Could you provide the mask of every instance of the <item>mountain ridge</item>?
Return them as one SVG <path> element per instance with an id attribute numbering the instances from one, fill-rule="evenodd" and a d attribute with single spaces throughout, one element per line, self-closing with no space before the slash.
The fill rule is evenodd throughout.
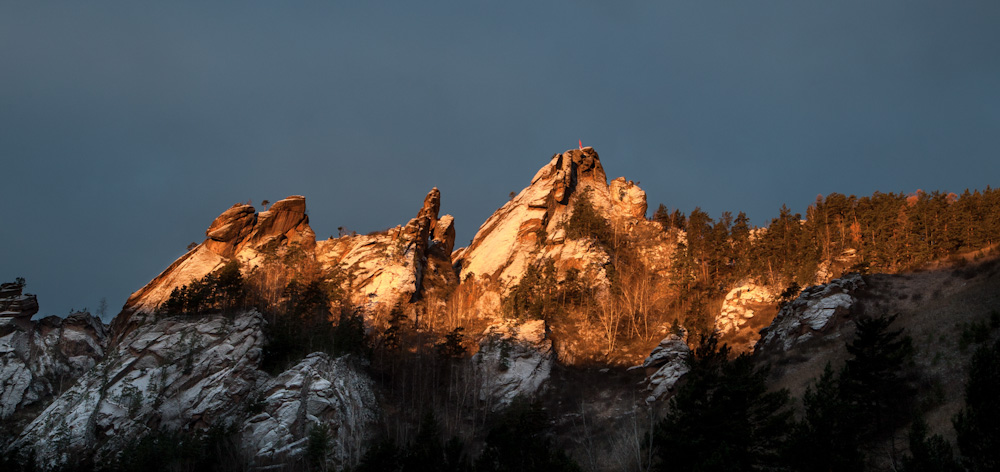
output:
<path id="1" fill-rule="evenodd" d="M 696 209 L 689 217 L 661 206 L 648 220 L 645 191 L 624 177 L 608 181 L 596 150 L 586 147 L 554 155 L 523 188 L 483 223 L 469 246 L 455 249 L 455 218 L 442 215 L 442 192 L 432 187 L 411 220 L 383 231 L 316 241 L 302 196 L 290 196 L 259 212 L 249 204 L 235 204 L 210 222 L 205 238 L 132 295 L 107 329 L 98 323 L 81 340 L 93 348 L 67 371 L 57 358 L 17 347 L 36 338 L 55 321 L 31 322 L 24 315 L 2 318 L 3 372 L 23 380 L 4 383 L 2 409 L 15 436 L 0 447 L 36 450 L 40 466 L 61 467 L 77 452 L 96 460 L 132 446 L 127 440 L 168 431 L 201 431 L 225 422 L 249 468 L 306 460 L 313 428 L 352 431 L 352 437 L 334 436 L 319 460 L 340 467 L 357 465 L 369 440 L 392 431 L 399 443 L 409 440 L 422 412 L 435 412 L 451 433 L 472 444 L 483 441 L 486 419 L 527 399 L 546 402 L 556 427 L 569 431 L 559 441 L 578 461 L 590 456 L 589 470 L 616 470 L 632 454 L 610 438 L 646 430 L 684 381 L 702 340 L 712 333 L 741 351 L 778 365 L 769 381 L 800 395 L 818 373 L 818 361 L 844 361 L 843 343 L 854 336 L 854 323 L 881 310 L 902 312 L 901 325 L 927 336 L 929 320 L 909 302 L 925 296 L 897 281 L 908 277 L 871 275 L 872 269 L 900 270 L 947 259 L 955 267 L 941 283 L 975 283 L 978 311 L 1000 301 L 985 295 L 999 284 L 993 239 L 1000 235 L 1000 213 L 988 203 L 1000 193 L 877 195 L 860 199 L 835 194 L 816 200 L 805 220 L 785 209 L 767 228 L 750 228 L 744 214 L 713 219 Z M 953 384 L 927 411 L 937 433 L 962 402 L 953 380 L 932 363 L 940 357 L 960 371 L 969 355 L 949 353 L 923 342 L 917 356 L 930 382 L 945 378 Z M 610 462 L 593 458 L 574 434 L 601 445 Z M 982 314 L 946 311 L 954 323 L 978 323 Z M 941 295 L 959 305 L 964 285 L 953 285 Z M 863 238 L 872 225 L 897 225 L 883 235 Z M 31 301 L 3 285 L 24 311 L 31 312 Z M 63 372 L 71 386 L 51 387 L 53 371 Z M 586 431 L 588 418 L 609 435 L 599 438 Z M 879 204 L 895 217 L 889 221 L 872 217 Z M 71 346 L 70 340 L 55 340 L 46 349 Z M 980 226 L 958 223 L 969 212 Z M 895 228 L 921 231 L 923 240 Z M 63 321 L 67 333 L 80 323 Z M 965 336 L 957 324 L 949 336 Z M 27 388 L 38 390 L 26 403 Z"/>

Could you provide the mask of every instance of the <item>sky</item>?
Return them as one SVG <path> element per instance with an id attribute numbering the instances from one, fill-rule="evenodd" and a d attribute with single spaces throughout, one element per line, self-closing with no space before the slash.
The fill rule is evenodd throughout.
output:
<path id="1" fill-rule="evenodd" d="M 972 1 L 538 2 L 476 0 L 424 2 L 2 2 L 0 16 L 0 282 L 24 276 L 44 315 L 62 315 L 107 300 L 109 320 L 129 297 L 197 242 L 213 219 L 233 203 L 303 195 L 318 239 L 337 234 L 338 226 L 362 233 L 404 224 L 417 213 L 426 193 L 435 186 L 442 191 L 442 212 L 456 216 L 457 246 L 467 245 L 480 225 L 556 153 L 584 144 L 595 147 L 610 178 L 626 176 L 646 190 L 651 213 L 660 202 L 688 213 L 697 206 L 716 218 L 724 211 L 745 211 L 755 225 L 766 225 L 783 204 L 802 214 L 818 195 L 977 189 L 1000 184 L 1000 1 Z"/>

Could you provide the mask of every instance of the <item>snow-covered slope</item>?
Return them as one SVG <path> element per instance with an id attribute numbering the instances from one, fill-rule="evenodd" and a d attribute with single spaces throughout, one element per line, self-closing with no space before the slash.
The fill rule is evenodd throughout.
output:
<path id="1" fill-rule="evenodd" d="M 11 422 L 10 417 L 23 408 L 41 405 L 51 396 L 71 386 L 76 378 L 94 366 L 104 356 L 108 338 L 105 328 L 99 319 L 87 313 L 76 313 L 64 318 L 50 316 L 34 322 L 9 318 L 0 318 L 0 419 Z"/>
<path id="2" fill-rule="evenodd" d="M 260 314 L 251 313 L 231 319 L 219 315 L 203 317 L 170 317 L 143 324 L 128 334 L 96 367 L 80 377 L 79 382 L 61 395 L 27 426 L 15 446 L 34 449 L 43 466 L 63 465 L 78 454 L 97 455 L 103 452 L 111 454 L 122 449 L 129 441 L 161 428 L 174 431 L 202 428 L 236 417 L 242 412 L 243 402 L 252 392 L 263 374 L 257 370 L 263 343 Z"/>
<path id="3" fill-rule="evenodd" d="M 372 435 L 379 416 L 371 378 L 357 369 L 349 356 L 333 359 L 322 353 L 314 353 L 276 377 L 267 381 L 260 390 L 263 404 L 263 411 L 245 420 L 242 427 L 243 446 L 253 453 L 258 463 L 279 462 L 284 458 L 302 456 L 306 451 L 309 433 L 315 428 L 324 428 L 334 439 L 328 453 L 328 463 L 341 467 L 353 465 L 359 459 L 365 445 Z"/>
<path id="4" fill-rule="evenodd" d="M 258 369 L 264 344 L 263 317 L 254 311 L 231 317 L 221 315 L 160 317 L 131 331 L 101 362 L 81 376 L 78 383 L 57 398 L 27 426 L 11 447 L 35 451 L 40 465 L 47 467 L 59 466 L 80 458 L 112 457 L 135 439 L 162 431 L 198 431 L 214 426 L 233 426 L 252 461 L 262 464 L 293 461 L 304 453 L 310 429 L 318 426 L 334 433 L 329 458 L 342 465 L 357 459 L 364 440 L 369 436 L 378 411 L 370 379 L 345 358 L 333 359 L 322 353 L 311 354 L 296 365 L 274 377 Z M 262 405 L 259 412 L 251 411 L 256 397 Z"/>

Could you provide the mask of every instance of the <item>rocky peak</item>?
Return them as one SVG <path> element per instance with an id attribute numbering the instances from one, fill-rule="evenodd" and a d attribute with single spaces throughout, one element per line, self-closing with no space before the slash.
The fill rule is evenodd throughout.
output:
<path id="1" fill-rule="evenodd" d="M 555 201 L 562 204 L 568 204 L 568 198 L 577 185 L 579 179 L 585 178 L 600 184 L 606 185 L 607 178 L 596 152 L 591 146 L 581 149 L 569 150 L 554 157 L 553 162 L 541 170 L 539 174 L 544 171 L 551 176 L 554 171 L 553 188 L 552 195 Z M 539 175 L 535 175 L 538 180 Z"/>
<path id="2" fill-rule="evenodd" d="M 403 233 L 407 237 L 408 243 L 415 245 L 420 253 L 425 253 L 432 244 L 440 247 L 439 252 L 444 253 L 449 260 L 454 241 L 454 221 L 452 215 L 446 215 L 439 220 L 438 216 L 440 208 L 441 196 L 439 189 L 435 186 L 425 197 L 423 204 L 416 217 L 410 220 L 404 229 Z"/>
<path id="3" fill-rule="evenodd" d="M 436 222 L 432 238 L 430 249 L 435 250 L 444 258 L 450 260 L 451 254 L 453 250 L 455 239 L 455 233 L 454 218 L 450 215 L 445 215 Z"/>
<path id="4" fill-rule="evenodd" d="M 540 269 L 551 262 L 554 269 L 552 283 L 560 287 L 570 276 L 597 300 L 608 300 L 611 284 L 608 273 L 630 238 L 640 242 L 630 246 L 651 272 L 669 267 L 669 242 L 662 245 L 664 236 L 662 228 L 645 220 L 646 195 L 635 183 L 624 178 L 615 179 L 609 185 L 600 157 L 592 147 L 572 149 L 553 156 L 548 163 L 536 172 L 529 185 L 500 208 L 481 226 L 469 247 L 456 250 L 451 257 L 462 282 L 471 281 L 485 292 L 479 297 L 483 305 L 476 310 L 486 317 L 521 316 L 515 313 L 503 313 L 504 301 L 534 267 Z M 601 333 L 581 312 L 574 312 L 547 326 L 560 362 L 571 364 L 603 359 Z M 621 247 L 612 248 L 608 232 L 613 233 Z M 595 228 L 588 235 L 577 228 Z M 592 218 L 603 220 L 607 226 L 598 225 Z"/>
<path id="5" fill-rule="evenodd" d="M 434 187 L 425 197 L 422 208 L 418 213 L 417 218 L 428 218 L 434 221 L 438 220 L 438 215 L 440 208 L 441 195 L 438 188 Z"/>
<path id="6" fill-rule="evenodd" d="M 646 210 L 646 194 L 633 182 L 620 178 L 608 185 L 606 175 L 597 152 L 591 146 L 580 149 L 572 149 L 553 156 L 549 163 L 536 172 L 529 186 L 495 212 L 481 227 L 469 247 L 456 254 L 455 262 L 463 279 L 469 274 L 499 279 L 509 284 L 518 281 L 527 265 L 542 257 L 549 257 L 557 260 L 584 259 L 583 263 L 595 262 L 604 257 L 586 243 L 566 240 L 565 225 L 573 213 L 574 201 L 581 192 L 588 192 L 591 203 L 597 212 L 607 220 L 617 223 L 634 223 L 643 218 Z"/>
<path id="7" fill-rule="evenodd" d="M 648 207 L 647 203 L 646 194 L 632 180 L 627 180 L 623 177 L 619 177 L 610 182 L 609 189 L 612 197 L 611 202 L 616 213 L 629 216 L 636 219 L 644 218 Z"/>

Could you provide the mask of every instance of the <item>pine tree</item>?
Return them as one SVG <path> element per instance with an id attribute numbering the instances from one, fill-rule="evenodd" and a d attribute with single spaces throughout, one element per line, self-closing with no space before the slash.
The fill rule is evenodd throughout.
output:
<path id="1" fill-rule="evenodd" d="M 796 424 L 792 440 L 786 453 L 793 470 L 808 471 L 851 472 L 863 469 L 864 463 L 858 445 L 858 433 L 859 427 L 856 413 L 842 395 L 839 377 L 828 362 L 821 377 L 812 385 L 808 387 L 802 399 L 804 409 L 802 421 Z"/>
<path id="2" fill-rule="evenodd" d="M 925 421 L 918 419 L 912 425 L 909 435 L 909 444 L 910 454 L 902 459 L 904 472 L 959 472 L 963 470 L 959 463 L 954 459 L 951 446 L 944 438 L 939 435 L 928 437 L 928 427 Z"/>
<path id="3" fill-rule="evenodd" d="M 653 215 L 652 220 L 661 224 L 665 232 L 666 231 L 670 230 L 673 226 L 668 208 L 664 204 L 660 203 L 657 209 Z"/>
<path id="4" fill-rule="evenodd" d="M 997 401 L 1000 396 L 1000 339 L 992 345 L 979 348 L 974 355 L 970 365 L 969 376 L 965 392 L 965 406 L 953 421 L 964 466 L 971 471 L 1000 471 L 1000 405 Z"/>
<path id="5" fill-rule="evenodd" d="M 847 361 L 840 379 L 844 397 L 857 410 L 858 416 L 867 426 L 865 433 L 879 437 L 910 417 L 910 409 L 915 391 L 903 376 L 904 367 L 910 360 L 913 352 L 910 338 L 902 335 L 902 330 L 889 330 L 890 326 L 898 316 L 894 316 L 862 317 L 856 321 L 855 339 L 847 346 L 847 350 L 853 357 Z"/>
<path id="6" fill-rule="evenodd" d="M 657 459 L 656 470 L 725 471 L 764 470 L 779 467 L 781 463 L 781 447 L 789 432 L 788 391 L 769 392 L 766 383 L 767 370 L 757 368 L 750 356 L 742 355 L 733 360 L 728 359 L 729 349 L 725 346 L 718 348 L 714 337 L 704 338 L 691 361 L 691 371 L 685 376 L 685 382 L 671 400 L 669 413 L 654 429 L 653 443 Z"/>
<path id="7" fill-rule="evenodd" d="M 480 472 L 565 472 L 580 471 L 579 466 L 561 451 L 553 447 L 552 439 L 548 435 L 549 419 L 544 409 L 536 403 L 530 403 L 517 399 L 499 415 L 494 426 L 488 431 L 483 452 L 476 462 L 476 470 Z"/>
<path id="8" fill-rule="evenodd" d="M 406 457 L 404 461 L 404 469 L 408 472 L 436 472 L 444 469 L 444 446 L 441 440 L 440 426 L 429 409 L 424 415 L 419 426 L 416 437 L 406 452 Z"/>

